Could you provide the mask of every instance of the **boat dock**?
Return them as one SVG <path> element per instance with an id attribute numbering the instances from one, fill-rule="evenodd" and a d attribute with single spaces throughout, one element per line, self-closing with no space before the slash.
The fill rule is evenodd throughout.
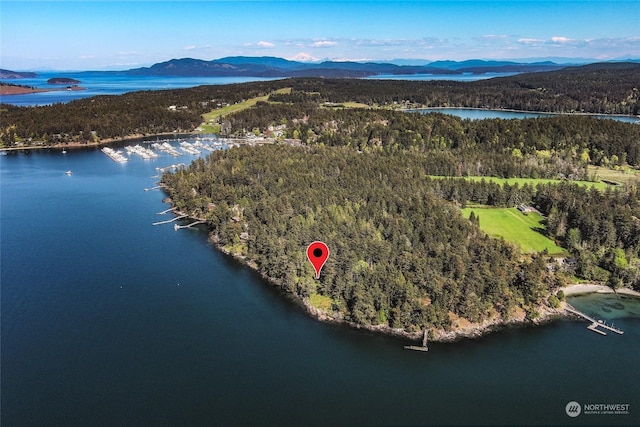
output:
<path id="1" fill-rule="evenodd" d="M 181 226 L 177 224 L 174 224 L 174 230 L 176 231 L 182 228 L 189 228 L 196 225 L 206 223 L 206 221 L 200 220 L 198 221 L 196 221 L 187 225 Z"/>
<path id="2" fill-rule="evenodd" d="M 602 335 L 606 335 L 606 332 L 605 332 L 596 328 L 601 328 L 621 335 L 625 332 L 612 326 L 608 325 L 601 320 L 597 320 L 568 306 L 566 309 L 569 312 L 585 319 L 592 323 L 588 326 L 588 329 L 594 332 L 598 333 Z"/>
<path id="3" fill-rule="evenodd" d="M 175 211 L 176 207 L 172 207 L 172 208 L 167 209 L 161 212 L 158 212 L 157 215 L 163 215 L 169 212 Z"/>
<path id="4" fill-rule="evenodd" d="M 428 333 L 427 329 L 425 329 L 423 335 L 423 339 L 422 346 L 412 346 L 414 345 L 404 346 L 405 350 L 406 349 L 425 352 L 428 351 L 428 341 L 427 343 L 428 337 Z"/>
<path id="5" fill-rule="evenodd" d="M 172 218 L 173 219 L 163 221 L 155 222 L 152 224 L 153 226 L 160 225 L 173 222 L 180 219 L 186 218 L 189 216 L 187 215 L 183 215 Z"/>
<path id="6" fill-rule="evenodd" d="M 101 151 L 114 161 L 120 163 L 127 162 L 128 160 L 120 151 L 116 151 L 109 147 L 105 147 L 101 149 Z"/>

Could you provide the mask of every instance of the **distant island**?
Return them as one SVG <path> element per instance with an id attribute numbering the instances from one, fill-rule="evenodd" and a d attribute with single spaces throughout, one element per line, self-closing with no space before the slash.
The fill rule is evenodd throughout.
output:
<path id="1" fill-rule="evenodd" d="M 29 78 L 33 78 L 37 77 L 37 74 L 33 72 L 20 72 L 3 69 L 0 69 L 0 79 L 16 79 Z"/>
<path id="2" fill-rule="evenodd" d="M 471 60 L 459 62 L 453 61 L 440 61 L 428 63 L 424 65 L 399 65 L 392 63 L 361 62 L 343 61 L 305 62 L 293 61 L 275 57 L 255 57 L 235 56 L 208 61 L 190 58 L 175 59 L 145 67 L 123 71 L 128 75 L 161 76 L 189 76 L 212 77 L 235 76 L 268 77 L 292 77 L 359 78 L 380 75 L 414 75 L 418 74 L 447 75 L 498 73 L 515 73 L 549 71 L 561 69 L 566 66 L 550 62 L 522 63 L 507 61 L 495 61 Z"/>
<path id="3" fill-rule="evenodd" d="M 73 85 L 81 83 L 81 81 L 71 78 L 59 77 L 55 77 L 47 80 L 47 83 L 51 85 Z"/>

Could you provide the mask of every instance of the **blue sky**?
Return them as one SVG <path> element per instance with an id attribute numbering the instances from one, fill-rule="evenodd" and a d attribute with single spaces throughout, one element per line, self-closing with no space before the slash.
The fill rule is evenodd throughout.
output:
<path id="1" fill-rule="evenodd" d="M 549 58 L 591 58 L 603 60 L 633 57 L 640 58 L 640 0 L 474 1 L 279 1 L 137 1 L 0 1 L 0 68 L 19 70 L 48 68 L 66 70 L 128 69 L 176 58 L 190 57 L 208 60 L 237 55 L 344 60 L 367 60 L 418 59 L 426 62 L 436 60 Z"/>

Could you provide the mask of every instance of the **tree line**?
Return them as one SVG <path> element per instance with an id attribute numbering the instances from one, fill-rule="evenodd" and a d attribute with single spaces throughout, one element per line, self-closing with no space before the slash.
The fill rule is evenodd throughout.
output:
<path id="1" fill-rule="evenodd" d="M 330 299 L 333 315 L 363 325 L 381 325 L 413 331 L 428 327 L 445 329 L 451 326 L 451 313 L 476 321 L 495 316 L 509 318 L 519 306 L 535 318 L 539 306 L 558 283 L 546 270 L 543 256 L 523 261 L 516 246 L 489 237 L 434 191 L 431 180 L 423 179 L 426 155 L 411 153 L 361 153 L 345 147 L 292 147 L 276 145 L 250 148 L 245 147 L 214 153 L 206 160 L 199 159 L 184 171 L 163 175 L 162 179 L 174 204 L 181 210 L 206 219 L 219 244 L 229 251 L 244 257 L 288 292 L 302 299 L 317 295 Z M 331 255 L 317 282 L 305 253 L 306 245 L 315 240 L 322 240 L 330 246 Z"/>
<path id="2" fill-rule="evenodd" d="M 272 125 L 286 124 L 286 137 L 301 140 L 304 144 L 342 145 L 364 150 L 382 148 L 389 150 L 405 149 L 462 151 L 486 156 L 490 153 L 506 155 L 508 165 L 527 164 L 531 167 L 530 175 L 519 172 L 508 172 L 508 166 L 503 166 L 504 171 L 462 171 L 470 175 L 506 175 L 533 176 L 541 172 L 537 164 L 555 164 L 556 173 L 584 176 L 583 166 L 590 164 L 609 166 L 629 164 L 633 166 L 640 165 L 640 125 L 584 116 L 567 115 L 546 118 L 465 120 L 454 116 L 437 113 L 406 112 L 381 109 L 358 109 L 328 108 L 309 102 L 297 104 L 259 102 L 254 108 L 238 112 L 225 118 L 227 135 L 241 135 L 255 128 L 263 131 Z"/>
<path id="3" fill-rule="evenodd" d="M 271 101 L 306 107 L 310 104 L 357 102 L 378 107 L 446 107 L 509 108 L 531 111 L 600 113 L 605 114 L 638 114 L 638 89 L 637 78 L 640 64 L 601 64 L 551 72 L 533 73 L 469 82 L 429 81 L 401 81 L 342 79 L 301 78 L 216 86 L 203 86 L 186 89 L 135 92 L 116 96 L 98 96 L 62 104 L 34 107 L 20 107 L 3 104 L 0 108 L 2 119 L 0 130 L 0 142 L 7 147 L 18 141 L 38 141 L 48 144 L 63 142 L 88 142 L 95 139 L 122 138 L 130 135 L 193 131 L 200 124 L 202 114 L 223 105 L 236 103 L 246 99 L 267 95 L 281 88 L 292 87 L 291 94 L 272 95 Z M 169 106 L 178 106 L 174 111 Z"/>

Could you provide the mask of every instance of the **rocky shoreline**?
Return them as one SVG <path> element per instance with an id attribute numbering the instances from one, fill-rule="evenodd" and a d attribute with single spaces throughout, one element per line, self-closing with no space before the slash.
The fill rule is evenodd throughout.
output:
<path id="1" fill-rule="evenodd" d="M 556 309 L 542 305 L 538 307 L 539 315 L 535 320 L 528 319 L 523 309 L 518 309 L 511 318 L 507 319 L 497 316 L 485 320 L 479 323 L 473 323 L 456 316 L 452 319 L 453 327 L 449 330 L 429 329 L 431 342 L 453 342 L 465 339 L 472 339 L 481 337 L 490 333 L 512 327 L 523 327 L 543 325 L 561 319 L 572 318 L 576 316 L 565 309 L 570 305 L 566 301 L 562 301 L 560 307 Z M 324 323 L 348 326 L 352 328 L 404 339 L 416 342 L 421 342 L 423 335 L 423 331 L 410 332 L 399 328 L 392 328 L 387 325 L 364 325 L 355 323 L 345 319 L 340 313 L 323 311 L 311 305 L 307 299 L 301 299 L 290 294 L 286 294 L 294 301 L 311 317 Z M 218 237 L 215 233 L 209 233 L 209 239 L 216 249 L 225 254 L 232 257 L 260 274 L 260 276 L 274 286 L 284 291 L 284 285 L 261 272 L 256 264 L 242 255 L 232 252 L 220 245 Z M 602 285 L 573 285 L 559 289 L 569 296 L 596 292 L 601 293 L 613 293 L 613 290 Z M 629 289 L 623 289 L 616 292 L 640 297 L 640 293 Z M 203 218 L 194 217 L 181 211 L 174 211 L 178 215 L 186 215 L 193 220 L 204 221 Z M 162 201 L 173 205 L 171 198 L 167 198 Z"/>
<path id="2" fill-rule="evenodd" d="M 560 309 L 554 309 L 544 306 L 539 306 L 540 316 L 534 320 L 527 319 L 523 310 L 509 319 L 504 319 L 500 317 L 495 317 L 479 323 L 463 322 L 463 324 L 448 331 L 431 329 L 430 340 L 437 342 L 454 342 L 463 339 L 471 339 L 480 337 L 495 331 L 510 327 L 521 327 L 546 324 L 558 319 L 571 317 L 572 315 L 564 309 L 567 303 L 563 303 Z M 352 328 L 404 339 L 416 342 L 422 341 L 423 331 L 410 332 L 399 328 L 392 328 L 386 325 L 364 325 L 355 323 L 343 318 L 340 313 L 330 313 L 319 309 L 311 305 L 308 300 L 295 297 L 291 295 L 292 299 L 297 303 L 313 318 L 324 323 L 348 326 Z M 284 289 L 283 284 L 267 276 L 259 270 L 257 266 L 245 257 L 231 252 L 220 245 L 218 238 L 214 233 L 209 233 L 209 239 L 216 249 L 229 256 L 230 256 L 259 273 L 266 281 L 280 289 Z M 192 218 L 198 220 L 202 218 Z"/>

